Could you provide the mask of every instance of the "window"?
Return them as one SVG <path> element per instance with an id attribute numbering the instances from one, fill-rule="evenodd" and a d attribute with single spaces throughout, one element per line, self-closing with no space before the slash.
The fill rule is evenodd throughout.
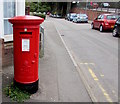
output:
<path id="1" fill-rule="evenodd" d="M 116 23 L 120 24 L 120 17 L 119 17 Z"/>
<path id="2" fill-rule="evenodd" d="M 4 17 L 4 35 L 12 34 L 13 33 L 12 26 L 8 21 L 8 19 L 15 16 L 15 0 L 6 0 L 4 3 L 3 1 L 4 5 L 3 3 L 4 7 L 3 9 L 4 11 L 4 15 L 3 13 Z"/>
<path id="3" fill-rule="evenodd" d="M 108 15 L 107 18 L 109 20 L 115 20 L 116 18 L 116 16 L 114 15 Z"/>
<path id="4" fill-rule="evenodd" d="M 88 16 L 85 14 L 80 14 L 80 16 L 84 17 Z"/>
<path id="5" fill-rule="evenodd" d="M 99 14 L 98 19 L 104 19 L 104 15 L 100 15 Z"/>
<path id="6" fill-rule="evenodd" d="M 110 6 L 109 3 L 103 3 L 103 7 L 109 7 Z"/>
<path id="7" fill-rule="evenodd" d="M 101 15 L 101 19 L 104 19 L 104 15 Z"/>
<path id="8" fill-rule="evenodd" d="M 98 19 L 101 19 L 101 15 L 100 16 L 99 14 Z"/>

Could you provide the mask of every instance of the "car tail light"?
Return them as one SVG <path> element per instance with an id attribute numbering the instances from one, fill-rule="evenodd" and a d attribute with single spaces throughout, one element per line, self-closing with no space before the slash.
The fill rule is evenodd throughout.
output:
<path id="1" fill-rule="evenodd" d="M 109 23 L 107 22 L 105 22 L 105 25 L 109 25 Z"/>

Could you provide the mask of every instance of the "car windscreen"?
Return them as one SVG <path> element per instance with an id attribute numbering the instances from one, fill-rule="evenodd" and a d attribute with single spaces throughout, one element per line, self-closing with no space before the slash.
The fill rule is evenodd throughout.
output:
<path id="1" fill-rule="evenodd" d="M 116 18 L 116 16 L 114 15 L 111 15 L 107 16 L 107 19 L 110 20 L 115 20 Z"/>
<path id="2" fill-rule="evenodd" d="M 71 14 L 72 17 L 76 16 L 76 14 Z"/>
<path id="3" fill-rule="evenodd" d="M 87 17 L 87 15 L 85 14 L 80 14 L 77 16 L 83 17 Z"/>
<path id="4" fill-rule="evenodd" d="M 109 3 L 103 3 L 104 8 L 105 7 L 108 7 L 109 5 Z"/>

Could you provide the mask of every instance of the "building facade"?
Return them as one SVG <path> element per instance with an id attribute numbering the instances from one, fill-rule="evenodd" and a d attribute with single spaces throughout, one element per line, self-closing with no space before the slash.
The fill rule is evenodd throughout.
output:
<path id="1" fill-rule="evenodd" d="M 25 0 L 0 0 L 0 38 L 3 38 L 5 42 L 12 41 L 13 41 L 13 30 L 12 26 L 8 21 L 9 18 L 16 16 L 25 15 Z"/>

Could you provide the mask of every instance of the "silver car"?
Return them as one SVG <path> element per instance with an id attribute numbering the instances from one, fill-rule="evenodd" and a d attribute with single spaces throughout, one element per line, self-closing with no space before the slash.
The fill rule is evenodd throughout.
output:
<path id="1" fill-rule="evenodd" d="M 73 18 L 73 22 L 77 22 L 75 23 L 80 22 L 86 22 L 87 24 L 88 20 L 88 16 L 85 14 L 75 14 L 77 15 Z"/>
<path id="2" fill-rule="evenodd" d="M 68 21 L 73 21 L 73 20 L 76 15 L 76 13 L 70 13 L 68 19 Z"/>

